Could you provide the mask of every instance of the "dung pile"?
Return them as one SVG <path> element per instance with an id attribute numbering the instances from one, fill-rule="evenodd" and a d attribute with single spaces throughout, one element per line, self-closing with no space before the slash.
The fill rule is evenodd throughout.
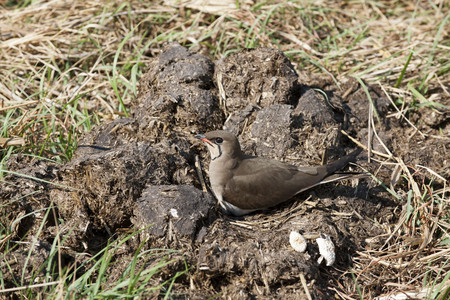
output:
<path id="1" fill-rule="evenodd" d="M 306 253 L 298 254 L 289 246 L 289 234 L 292 229 L 313 236 L 322 233 L 330 235 L 337 249 L 336 269 L 347 269 L 353 252 L 364 245 L 365 238 L 380 233 L 370 220 L 375 218 L 381 221 L 391 219 L 394 206 L 379 189 L 370 189 L 365 180 L 354 186 L 340 184 L 321 187 L 297 196 L 295 200 L 270 210 L 239 218 L 226 217 L 218 209 L 215 201 L 209 193 L 203 191 L 195 166 L 196 156 L 200 155 L 206 171 L 208 162 L 207 152 L 193 136 L 211 130 L 225 128 L 239 135 L 242 146 L 247 153 L 284 160 L 296 165 L 317 165 L 327 158 L 332 160 L 356 147 L 341 133 L 341 129 L 360 140 L 367 124 L 368 99 L 359 84 L 346 78 L 340 88 L 331 83 L 324 84 L 321 90 L 299 78 L 297 72 L 284 54 L 278 50 L 264 48 L 239 51 L 215 63 L 203 55 L 191 53 L 177 44 L 169 44 L 160 55 L 152 60 L 140 83 L 139 95 L 133 104 L 132 116 L 100 125 L 83 137 L 71 162 L 63 166 L 55 166 L 42 162 L 35 163 L 22 172 L 53 181 L 57 186 L 32 181 L 30 189 L 13 189 L 2 186 L 1 199 L 24 198 L 15 204 L 16 211 L 26 213 L 53 203 L 57 205 L 57 217 L 65 221 L 59 229 L 66 235 L 67 263 L 72 262 L 71 251 L 97 252 L 107 240 L 122 229 L 143 230 L 138 241 L 130 242 L 127 251 L 131 257 L 141 241 L 146 241 L 145 249 L 164 247 L 183 249 L 183 253 L 173 254 L 198 267 L 192 271 L 190 284 L 181 282 L 174 285 L 177 292 L 191 298 L 212 296 L 221 293 L 232 298 L 273 297 L 298 299 L 306 295 L 300 279 L 305 277 L 314 299 L 332 297 L 326 285 L 327 276 L 338 276 L 338 271 L 317 264 L 318 248 L 311 239 Z M 376 90 L 370 89 L 378 113 L 383 120 L 388 110 L 387 103 Z M 37 218 L 23 218 L 16 235 L 23 236 L 27 230 L 36 231 Z M 52 240 L 55 226 L 50 223 L 42 231 L 42 240 Z M 29 186 L 29 180 L 16 179 L 17 186 Z M 387 131 L 390 125 L 387 119 L 379 132 Z M 180 264 L 167 271 L 173 276 Z M 37 192 L 26 196 L 32 190 Z"/>

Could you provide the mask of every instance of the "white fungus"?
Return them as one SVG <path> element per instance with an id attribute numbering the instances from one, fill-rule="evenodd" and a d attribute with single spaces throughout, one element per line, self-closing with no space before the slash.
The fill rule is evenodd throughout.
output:
<path id="1" fill-rule="evenodd" d="M 290 233 L 289 240 L 290 244 L 295 251 L 299 252 L 303 252 L 306 250 L 307 244 L 305 238 L 299 233 L 295 231 L 291 231 Z"/>
<path id="2" fill-rule="evenodd" d="M 172 217 L 177 218 L 179 218 L 178 212 L 175 208 L 171 208 L 170 211 L 170 215 L 171 213 Z"/>
<path id="3" fill-rule="evenodd" d="M 326 266 L 330 266 L 334 264 L 336 256 L 335 255 L 335 247 L 332 241 L 331 240 L 330 236 L 321 233 L 321 237 L 316 239 L 319 249 L 319 251 L 321 255 L 318 260 L 319 265 L 322 261 L 324 258 L 326 261 Z"/>

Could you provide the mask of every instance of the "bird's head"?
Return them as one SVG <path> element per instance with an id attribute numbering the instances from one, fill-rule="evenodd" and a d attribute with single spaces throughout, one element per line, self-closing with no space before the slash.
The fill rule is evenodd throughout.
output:
<path id="1" fill-rule="evenodd" d="M 211 160 L 213 161 L 226 156 L 231 158 L 235 158 L 242 155 L 242 154 L 239 142 L 235 135 L 226 131 L 219 130 L 215 131 L 208 132 L 204 134 L 199 134 L 194 137 L 202 140 L 207 146 L 211 156 Z"/>

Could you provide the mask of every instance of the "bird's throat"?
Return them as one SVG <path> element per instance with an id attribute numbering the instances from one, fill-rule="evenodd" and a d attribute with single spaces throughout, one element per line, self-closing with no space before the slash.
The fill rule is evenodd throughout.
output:
<path id="1" fill-rule="evenodd" d="M 221 157 L 222 156 L 222 152 L 220 146 L 216 145 L 211 145 L 207 144 L 209 150 L 210 152 L 212 162 L 213 161 Z"/>

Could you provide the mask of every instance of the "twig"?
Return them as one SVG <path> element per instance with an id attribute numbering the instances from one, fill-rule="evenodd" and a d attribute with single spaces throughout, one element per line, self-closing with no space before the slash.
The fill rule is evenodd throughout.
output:
<path id="1" fill-rule="evenodd" d="M 37 101 L 31 101 L 25 102 L 18 104 L 4 107 L 0 107 L 0 112 L 2 111 L 6 111 L 12 109 L 21 107 L 31 105 L 36 104 L 40 101 L 35 100 Z"/>
<path id="2" fill-rule="evenodd" d="M 397 111 L 398 114 L 411 126 L 416 129 L 416 131 L 420 133 L 423 139 L 425 137 L 424 133 L 423 133 L 413 124 L 411 122 L 408 118 L 406 118 L 404 114 L 398 108 L 395 104 L 391 97 L 390 96 L 385 89 L 383 85 L 379 84 L 380 88 L 382 89 L 386 96 L 390 101 L 392 105 Z"/>
<path id="3" fill-rule="evenodd" d="M 199 179 L 202 187 L 203 192 L 207 192 L 208 191 L 205 183 L 202 170 L 200 161 L 198 155 L 196 155 L 195 158 L 195 166 L 197 173 Z"/>
<path id="4" fill-rule="evenodd" d="M 16 137 L 12 138 L 0 138 L 0 146 L 3 147 L 18 145 L 23 146 L 25 145 L 25 141 L 23 138 L 19 137 Z"/>
<path id="5" fill-rule="evenodd" d="M 300 276 L 301 282 L 307 296 L 308 300 L 312 300 L 312 298 L 308 288 L 307 283 L 305 277 L 303 273 L 300 273 Z"/>
<path id="6" fill-rule="evenodd" d="M 5 293 L 18 291 L 27 289 L 32 288 L 46 287 L 47 286 L 58 284 L 61 282 L 59 281 L 51 281 L 53 282 L 41 283 L 39 284 L 27 285 L 19 287 L 11 288 L 0 290 L 0 293 Z"/>
<path id="7" fill-rule="evenodd" d="M 364 145 L 354 138 L 352 137 L 347 133 L 343 130 L 341 130 L 341 134 L 342 133 L 345 135 L 353 142 L 357 145 L 365 150 L 368 150 L 367 146 Z M 372 153 L 376 155 L 390 159 L 392 158 L 392 156 L 373 150 L 371 150 L 371 154 Z"/>

